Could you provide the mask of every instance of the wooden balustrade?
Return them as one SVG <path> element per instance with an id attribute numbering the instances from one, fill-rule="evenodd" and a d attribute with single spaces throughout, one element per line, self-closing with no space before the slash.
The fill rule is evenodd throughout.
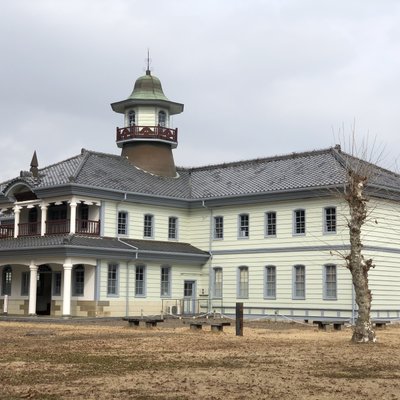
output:
<path id="1" fill-rule="evenodd" d="M 91 236 L 100 236 L 100 221 L 92 220 L 88 220 L 76 219 L 76 233 Z M 70 233 L 70 220 L 66 219 L 61 220 L 50 220 L 46 221 L 46 235 L 53 235 L 66 234 Z M 18 223 L 18 237 L 29 236 L 41 236 L 41 222 Z M 1 225 L 0 223 L 0 239 L 7 238 L 14 238 L 14 224 L 7 224 Z"/>
<path id="2" fill-rule="evenodd" d="M 0 225 L 0 238 L 10 238 L 14 237 L 14 225 L 8 224 L 3 224 L 5 225 Z"/>
<path id="3" fill-rule="evenodd" d="M 178 142 L 177 141 L 177 129 L 168 128 L 160 126 L 140 126 L 134 125 L 127 127 L 121 128 L 117 128 L 116 137 L 116 142 L 123 141 L 133 139 L 157 139 L 174 143 Z"/>
<path id="4" fill-rule="evenodd" d="M 76 222 L 76 233 L 88 235 L 92 235 L 96 236 L 100 235 L 100 221 L 89 220 L 85 220 L 77 219 Z"/>
<path id="5" fill-rule="evenodd" d="M 29 222 L 27 223 L 21 223 L 19 224 L 18 235 L 21 236 L 36 236 L 41 234 L 41 226 L 40 222 Z"/>

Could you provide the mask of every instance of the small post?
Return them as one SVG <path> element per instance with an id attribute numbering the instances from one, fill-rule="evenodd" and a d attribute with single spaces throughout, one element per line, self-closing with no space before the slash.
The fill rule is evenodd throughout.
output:
<path id="1" fill-rule="evenodd" d="M 236 303 L 236 336 L 243 336 L 243 303 Z"/>
<path id="2" fill-rule="evenodd" d="M 8 313 L 8 303 L 9 297 L 8 295 L 4 295 L 3 312 L 4 315 L 7 315 Z"/>

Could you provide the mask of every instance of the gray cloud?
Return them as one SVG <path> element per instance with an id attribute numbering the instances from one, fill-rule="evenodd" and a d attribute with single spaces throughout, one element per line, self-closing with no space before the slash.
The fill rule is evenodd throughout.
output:
<path id="1" fill-rule="evenodd" d="M 400 93 L 400 4 L 396 1 L 302 1 L 164 0 L 152 1 L 112 0 L 64 0 L 52 1 L 4 0 L 0 17 L 0 48 L 2 61 L 0 65 L 0 124 L 1 180 L 17 175 L 21 169 L 28 169 L 33 150 L 37 149 L 40 166 L 44 166 L 74 155 L 84 148 L 118 154 L 115 142 L 115 127 L 122 125 L 122 117 L 112 112 L 109 104 L 127 97 L 131 93 L 135 79 L 144 73 L 146 50 L 150 47 L 153 73 L 161 79 L 166 95 L 172 100 L 185 103 L 184 113 L 175 117 L 174 122 L 179 129 L 179 146 L 175 153 L 176 164 L 187 166 L 258 157 L 327 147 L 334 144 L 343 125 L 349 131 L 354 119 L 359 136 L 369 135 L 387 147 L 386 166 L 391 166 L 399 151 L 398 129 L 400 125 L 399 101 Z"/>

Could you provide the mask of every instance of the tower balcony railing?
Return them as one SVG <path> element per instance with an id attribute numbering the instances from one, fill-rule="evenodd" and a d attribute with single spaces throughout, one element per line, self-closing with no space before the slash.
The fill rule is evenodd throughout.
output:
<path id="1" fill-rule="evenodd" d="M 178 129 L 176 128 L 174 129 L 161 126 L 144 126 L 132 125 L 132 126 L 121 128 L 117 127 L 116 134 L 116 142 L 138 139 L 155 139 L 173 143 L 177 143 Z"/>

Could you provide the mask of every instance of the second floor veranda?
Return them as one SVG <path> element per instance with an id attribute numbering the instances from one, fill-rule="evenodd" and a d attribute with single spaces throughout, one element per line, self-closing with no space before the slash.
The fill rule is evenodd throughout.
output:
<path id="1" fill-rule="evenodd" d="M 13 212 L 8 220 L 3 220 L 0 224 L 0 238 L 15 238 L 19 237 L 53 235 L 75 233 L 92 236 L 100 236 L 100 231 L 99 204 L 92 202 L 88 204 L 84 202 L 66 201 L 46 204 L 45 203 L 35 204 L 37 202 L 28 202 L 18 204 L 13 207 Z"/>

